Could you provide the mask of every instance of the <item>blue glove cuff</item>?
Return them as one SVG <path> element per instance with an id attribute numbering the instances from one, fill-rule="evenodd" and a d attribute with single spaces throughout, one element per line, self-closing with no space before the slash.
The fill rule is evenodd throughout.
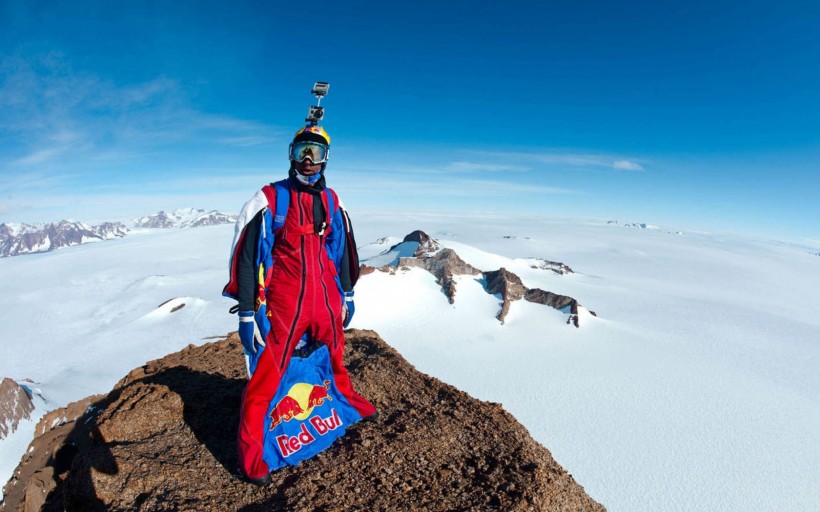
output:
<path id="1" fill-rule="evenodd" d="M 240 311 L 238 314 L 240 318 L 240 321 L 245 318 L 251 318 L 255 315 L 253 311 Z"/>

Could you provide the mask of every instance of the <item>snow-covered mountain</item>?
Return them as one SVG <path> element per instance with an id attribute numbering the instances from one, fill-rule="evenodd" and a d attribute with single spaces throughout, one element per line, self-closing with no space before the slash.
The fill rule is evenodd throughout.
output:
<path id="1" fill-rule="evenodd" d="M 820 375 L 816 364 L 820 357 L 820 309 L 817 246 L 703 232 L 671 237 L 665 230 L 615 229 L 602 221 L 494 216 L 469 217 L 384 213 L 354 217 L 359 241 L 374 241 L 360 248 L 360 258 L 375 268 L 414 257 L 422 242 L 406 243 L 401 235 L 422 227 L 439 246 L 422 252 L 428 260 L 450 248 L 464 264 L 486 273 L 503 268 L 519 277 L 523 287 L 575 298 L 599 313 L 576 329 L 566 325 L 567 312 L 524 300 L 511 300 L 503 326 L 497 316 L 505 301 L 482 274 L 452 274 L 457 290 L 453 303 L 426 264 L 364 274 L 356 285 L 354 328 L 373 329 L 415 367 L 484 400 L 502 404 L 609 511 L 706 510 L 715 512 L 781 510 L 814 512 L 820 508 L 820 490 L 817 486 Z M 44 412 L 91 394 L 109 391 L 131 368 L 236 329 L 236 316 L 226 313 L 233 302 L 219 295 L 228 277 L 227 255 L 234 233 L 231 225 L 192 230 L 136 230 L 117 243 L 95 244 L 89 248 L 0 260 L 0 340 L 0 377 L 34 380 L 48 402 L 35 400 L 35 411 L 0 446 L 0 484 L 8 478 L 27 447 L 36 423 Z"/>
<path id="2" fill-rule="evenodd" d="M 81 222 L 63 220 L 58 222 L 41 225 L 21 223 L 0 223 L 0 257 L 46 252 L 63 247 L 116 238 L 125 237 L 129 230 L 124 224 L 117 222 L 107 222 L 94 226 Z M 200 209 L 184 208 L 168 213 L 163 211 L 133 220 L 136 228 L 183 228 L 209 226 L 235 223 L 237 217 L 214 210 L 208 211 Z"/>
<path id="3" fill-rule="evenodd" d="M 92 227 L 86 223 L 63 220 L 59 222 L 42 225 L 18 224 L 0 224 L 0 257 L 51 251 L 62 247 L 127 236 L 128 229 L 121 223 L 106 222 Z"/>
<path id="4" fill-rule="evenodd" d="M 660 229 L 659 226 L 654 225 L 645 223 L 622 223 L 617 220 L 610 220 L 606 223 L 610 224 L 633 228 L 655 230 Z"/>
<path id="5" fill-rule="evenodd" d="M 377 270 L 392 275 L 408 271 L 412 268 L 420 268 L 426 270 L 434 276 L 451 304 L 455 303 L 458 278 L 467 279 L 471 276 L 482 284 L 487 293 L 497 296 L 501 300 L 500 309 L 496 317 L 503 324 L 513 301 L 523 299 L 530 302 L 549 306 L 568 315 L 566 323 L 580 328 L 581 317 L 597 316 L 595 312 L 588 310 L 572 297 L 557 294 L 538 288 L 527 288 L 519 276 L 503 267 L 493 270 L 483 271 L 464 262 L 455 250 L 448 247 L 420 230 L 416 230 L 404 237 L 402 241 L 376 255 L 368 257 L 362 261 L 362 273 L 368 274 Z M 541 258 L 527 258 L 526 262 L 531 269 L 539 269 L 550 270 L 560 276 L 572 272 L 564 263 L 548 261 Z M 389 238 L 382 238 L 376 242 L 375 247 L 386 242 Z"/>
<path id="6" fill-rule="evenodd" d="M 617 220 L 609 220 L 606 224 L 630 228 L 633 228 L 645 230 L 660 230 L 664 229 L 659 226 L 651 224 L 634 222 L 628 223 L 622 223 Z M 685 235 L 685 232 L 678 230 L 670 229 L 666 228 L 666 233 L 670 234 L 681 235 Z"/>
<path id="7" fill-rule="evenodd" d="M 182 208 L 169 213 L 164 211 L 158 212 L 152 215 L 142 217 L 134 220 L 134 226 L 140 228 L 159 228 L 163 229 L 172 228 L 182 228 L 208 226 L 224 224 L 232 224 L 236 222 L 237 216 L 233 215 L 225 214 L 215 210 L 207 211 L 202 209 L 186 208 Z"/>

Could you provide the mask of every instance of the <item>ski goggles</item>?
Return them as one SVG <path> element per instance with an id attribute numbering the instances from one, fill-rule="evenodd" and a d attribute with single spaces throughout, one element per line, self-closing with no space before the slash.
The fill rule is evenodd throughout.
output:
<path id="1" fill-rule="evenodd" d="M 300 162 L 307 158 L 310 159 L 313 164 L 323 163 L 327 161 L 329 154 L 329 147 L 326 145 L 321 143 L 310 141 L 299 141 L 291 144 L 289 156 L 291 160 Z"/>

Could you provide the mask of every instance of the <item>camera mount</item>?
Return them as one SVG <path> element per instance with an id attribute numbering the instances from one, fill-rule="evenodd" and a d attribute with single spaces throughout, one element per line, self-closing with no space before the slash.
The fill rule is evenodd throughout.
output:
<path id="1" fill-rule="evenodd" d="M 329 88 L 329 82 L 317 82 L 313 85 L 312 94 L 316 96 L 317 100 L 317 104 L 314 106 L 310 106 L 308 117 L 304 120 L 312 126 L 316 126 L 323 117 L 324 115 L 324 108 L 320 106 L 321 100 L 323 97 L 327 95 Z"/>

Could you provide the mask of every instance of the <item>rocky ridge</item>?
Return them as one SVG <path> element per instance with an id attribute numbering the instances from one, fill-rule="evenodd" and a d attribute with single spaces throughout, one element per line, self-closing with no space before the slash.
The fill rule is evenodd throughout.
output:
<path id="1" fill-rule="evenodd" d="M 17 429 L 20 422 L 29 419 L 34 409 L 32 398 L 26 390 L 26 389 L 10 378 L 3 378 L 0 384 L 0 440 L 2 440 Z"/>
<path id="2" fill-rule="evenodd" d="M 472 266 L 463 261 L 454 250 L 447 248 L 442 249 L 440 243 L 419 229 L 409 234 L 398 244 L 394 245 L 376 258 L 392 253 L 397 254 L 395 262 L 377 268 L 362 264 L 360 271 L 361 275 L 369 274 L 377 270 L 394 274 L 400 268 L 422 268 L 433 274 L 452 305 L 455 301 L 456 289 L 455 275 L 480 275 L 484 278 L 485 290 L 489 293 L 499 295 L 502 301 L 497 318 L 503 324 L 509 311 L 511 302 L 523 299 L 527 301 L 548 306 L 568 314 L 567 323 L 579 328 L 582 312 L 587 312 L 593 316 L 598 316 L 595 312 L 584 308 L 576 299 L 537 288 L 528 288 L 524 286 L 519 276 L 504 268 L 493 271 L 483 271 Z M 529 258 L 527 262 L 531 268 L 538 268 L 551 271 L 559 275 L 574 273 L 570 267 L 562 263 L 538 258 Z M 412 256 L 401 256 L 412 249 Z M 416 248 L 412 243 L 419 244 Z"/>
<path id="3" fill-rule="evenodd" d="M 42 225 L 16 224 L 0 224 L 0 257 L 51 251 L 62 247 L 81 244 L 93 241 L 104 240 L 126 236 L 128 230 L 123 223 L 106 222 L 96 226 L 91 226 L 82 222 L 76 222 L 64 220 L 59 222 Z"/>
<path id="4" fill-rule="evenodd" d="M 399 258 L 398 263 L 398 267 L 415 267 L 422 268 L 428 271 L 437 278 L 437 283 L 441 286 L 451 304 L 455 302 L 456 284 L 454 278 L 455 275 L 481 275 L 481 271 L 464 262 L 453 249 L 444 249 L 432 254 L 423 251 L 420 256 Z"/>
<path id="5" fill-rule="evenodd" d="M 240 480 L 234 445 L 239 406 L 246 376 L 241 346 L 235 333 L 221 341 L 190 347 L 138 368 L 122 379 L 108 395 L 91 397 L 48 415 L 37 428 L 37 436 L 6 488 L 0 510 L 18 511 L 41 510 L 242 510 L 397 510 L 529 510 L 604 511 L 552 457 L 500 404 L 482 402 L 416 370 L 372 331 L 348 330 L 345 361 L 357 390 L 372 401 L 381 412 L 378 422 L 356 424 L 328 450 L 301 464 L 274 472 L 271 485 L 259 488 Z"/>
<path id="6" fill-rule="evenodd" d="M 486 288 L 489 293 L 500 294 L 502 301 L 501 309 L 497 317 L 503 324 L 510 307 L 512 301 L 523 299 L 530 302 L 546 305 L 555 309 L 569 312 L 568 323 L 580 328 L 579 311 L 580 304 L 572 297 L 557 294 L 537 288 L 530 289 L 524 286 L 519 276 L 502 267 L 496 271 L 482 273 L 486 280 Z M 593 316 L 598 316 L 593 310 L 588 312 Z"/>

